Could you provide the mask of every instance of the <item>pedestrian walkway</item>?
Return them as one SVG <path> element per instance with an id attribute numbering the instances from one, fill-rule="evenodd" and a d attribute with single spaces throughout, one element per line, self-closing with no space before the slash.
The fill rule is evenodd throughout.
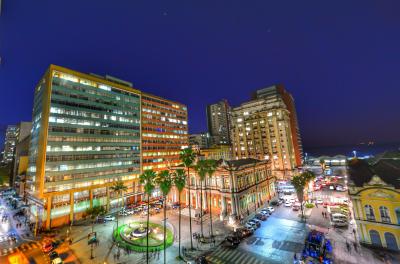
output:
<path id="1" fill-rule="evenodd" d="M 28 251 L 32 249 L 40 248 L 41 246 L 39 242 L 31 242 L 27 243 L 24 243 L 17 247 L 14 247 L 2 248 L 0 252 L 0 256 L 5 256 L 14 253 L 18 251 L 24 252 Z"/>
<path id="2" fill-rule="evenodd" d="M 275 264 L 269 260 L 265 259 L 261 256 L 259 256 L 255 254 L 254 253 L 250 254 L 247 252 L 238 248 L 232 249 L 221 246 L 211 254 L 206 257 L 206 258 L 209 262 L 217 264 L 231 263 L 244 264 L 242 263 L 251 264 L 259 264 L 268 263 Z M 278 263 L 277 261 L 276 264 Z"/>

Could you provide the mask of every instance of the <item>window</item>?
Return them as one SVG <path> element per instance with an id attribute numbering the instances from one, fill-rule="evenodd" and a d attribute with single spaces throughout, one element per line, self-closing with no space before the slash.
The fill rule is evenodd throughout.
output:
<path id="1" fill-rule="evenodd" d="M 375 217 L 374 212 L 372 206 L 368 205 L 365 205 L 365 212 L 367 220 L 375 221 Z"/>
<path id="2" fill-rule="evenodd" d="M 381 221 L 385 223 L 391 223 L 389 212 L 387 208 L 388 207 L 382 206 L 380 206 L 379 209 L 381 217 Z"/>
<path id="3" fill-rule="evenodd" d="M 395 211 L 395 212 L 397 219 L 398 224 L 400 224 L 400 208 L 396 208 Z"/>

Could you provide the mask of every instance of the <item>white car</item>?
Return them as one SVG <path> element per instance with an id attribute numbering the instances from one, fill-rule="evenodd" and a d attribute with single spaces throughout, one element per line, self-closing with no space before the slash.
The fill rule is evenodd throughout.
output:
<path id="1" fill-rule="evenodd" d="M 292 203 L 288 201 L 286 202 L 285 203 L 285 207 L 291 207 Z"/>
<path id="2" fill-rule="evenodd" d="M 317 199 L 316 203 L 319 204 L 323 204 L 323 200 L 321 199 Z"/>
<path id="3" fill-rule="evenodd" d="M 290 200 L 290 203 L 294 203 L 295 201 L 294 197 L 293 199 L 292 197 Z"/>
<path id="4" fill-rule="evenodd" d="M 272 207 L 269 207 L 267 208 L 271 213 L 274 212 L 274 208 Z"/>
<path id="5" fill-rule="evenodd" d="M 250 222 L 247 222 L 245 225 L 245 227 L 250 229 L 254 231 L 253 232 L 257 229 L 257 226 L 254 222 L 254 224 Z"/>
<path id="6" fill-rule="evenodd" d="M 114 218 L 116 217 L 109 215 L 104 217 L 104 221 L 113 221 L 116 219 Z"/>
<path id="7" fill-rule="evenodd" d="M 61 258 L 59 257 L 56 258 L 52 260 L 52 264 L 62 264 L 63 263 Z"/>

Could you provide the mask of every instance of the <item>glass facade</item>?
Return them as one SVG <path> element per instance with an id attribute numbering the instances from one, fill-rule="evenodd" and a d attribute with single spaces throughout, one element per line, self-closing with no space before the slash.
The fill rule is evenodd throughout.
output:
<path id="1" fill-rule="evenodd" d="M 78 78 L 59 72 L 54 72 L 52 79 L 51 97 L 47 144 L 46 149 L 45 182 L 45 192 L 62 191 L 87 186 L 107 183 L 116 179 L 133 179 L 132 175 L 140 173 L 140 96 L 135 94 L 102 84 Z"/>

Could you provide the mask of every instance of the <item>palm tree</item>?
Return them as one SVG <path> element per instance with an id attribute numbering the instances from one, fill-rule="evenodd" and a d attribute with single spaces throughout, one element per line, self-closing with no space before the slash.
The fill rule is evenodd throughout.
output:
<path id="1" fill-rule="evenodd" d="M 325 175 L 325 167 L 326 163 L 324 159 L 320 159 L 319 163 L 320 163 L 323 175 Z"/>
<path id="2" fill-rule="evenodd" d="M 127 187 L 125 186 L 123 181 L 119 180 L 118 181 L 114 183 L 115 184 L 111 187 L 111 191 L 112 190 L 117 193 L 119 197 L 118 198 L 117 207 L 119 207 L 119 199 L 122 195 L 123 192 L 127 190 Z M 119 213 L 117 213 L 117 229 L 118 231 L 119 221 Z"/>
<path id="3" fill-rule="evenodd" d="M 140 175 L 140 183 L 145 185 L 144 186 L 144 191 L 147 195 L 147 219 L 146 240 L 146 258 L 148 264 L 149 262 L 149 231 L 148 233 L 149 227 L 149 218 L 150 198 L 151 194 L 155 187 L 155 182 L 154 182 L 157 175 L 154 171 L 150 169 L 151 170 L 145 170 L 143 174 Z"/>
<path id="4" fill-rule="evenodd" d="M 86 215 L 89 216 L 92 221 L 92 233 L 94 229 L 94 224 L 95 220 L 98 216 L 103 215 L 107 212 L 106 211 L 103 206 L 95 206 L 91 208 L 88 208 L 86 211 Z"/>
<path id="5" fill-rule="evenodd" d="M 292 178 L 291 182 L 294 187 L 296 191 L 297 197 L 301 204 L 302 220 L 304 217 L 304 210 L 303 206 L 304 196 L 304 190 L 309 181 L 316 177 L 315 176 L 311 171 L 306 171 L 298 175 L 296 175 Z"/>
<path id="6" fill-rule="evenodd" d="M 164 197 L 163 203 L 164 209 L 164 264 L 166 263 L 166 219 L 167 221 L 166 212 L 166 202 L 167 196 L 169 193 L 171 189 L 172 185 L 172 178 L 170 173 L 168 170 L 164 170 L 158 173 L 156 181 L 160 187 Z"/>
<path id="7" fill-rule="evenodd" d="M 195 169 L 200 179 L 200 209 L 201 207 L 200 213 L 200 217 L 201 233 L 201 237 L 204 237 L 203 230 L 203 188 L 203 183 L 207 173 L 207 164 L 206 160 L 200 160 L 201 161 L 198 161 L 196 167 L 195 165 Z"/>
<path id="8" fill-rule="evenodd" d="M 192 228 L 191 201 L 191 191 L 190 184 L 191 186 L 190 175 L 190 168 L 194 162 L 196 158 L 196 155 L 191 148 L 187 148 L 182 150 L 180 154 L 180 158 L 182 161 L 187 170 L 188 183 L 189 201 L 188 199 L 189 205 L 189 223 L 190 235 L 191 249 L 194 249 L 193 245 L 192 232 Z"/>
<path id="9" fill-rule="evenodd" d="M 180 251 L 181 247 L 181 193 L 183 190 L 186 184 L 186 175 L 184 170 L 182 169 L 177 169 L 175 172 L 174 179 L 174 183 L 176 187 L 178 189 L 179 213 L 179 245 L 178 247 L 179 257 L 181 260 L 181 255 Z"/>
<path id="10" fill-rule="evenodd" d="M 216 160 L 210 159 L 211 160 L 207 160 L 207 164 L 206 169 L 208 175 L 210 179 L 211 180 L 217 168 L 217 164 Z M 211 238 L 213 239 L 213 233 L 212 214 L 212 201 L 211 194 L 211 190 L 209 187 L 209 202 L 210 220 L 210 228 Z"/>

